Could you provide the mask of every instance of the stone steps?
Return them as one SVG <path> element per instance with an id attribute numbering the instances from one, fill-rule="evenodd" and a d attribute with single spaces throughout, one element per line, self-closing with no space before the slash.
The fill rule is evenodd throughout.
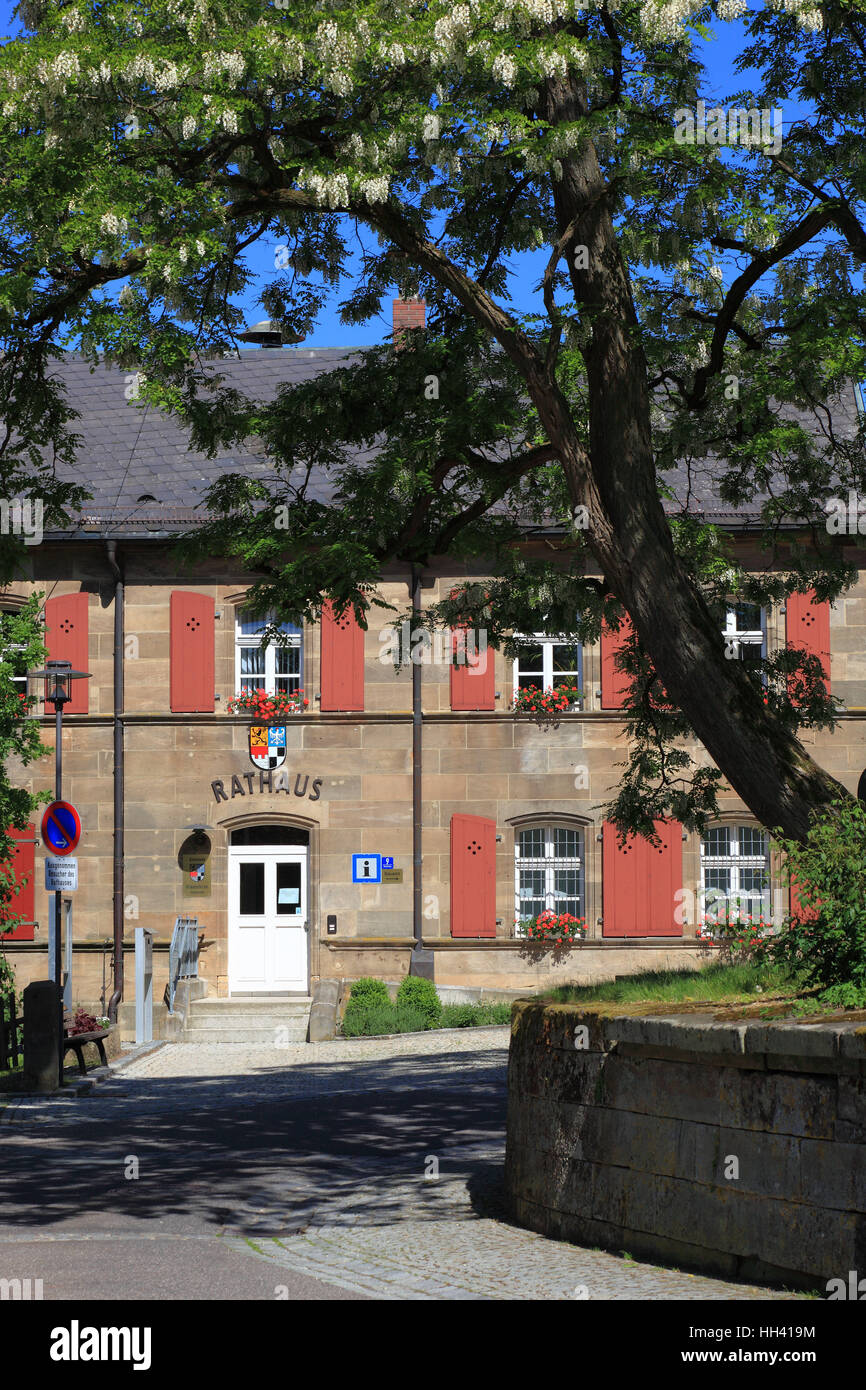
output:
<path id="1" fill-rule="evenodd" d="M 183 1041 L 191 1043 L 243 1044 L 249 1046 L 276 1047 L 305 1042 L 307 1038 L 312 999 L 308 996 L 271 996 L 259 998 L 204 999 L 192 1001 L 187 1018 Z"/>

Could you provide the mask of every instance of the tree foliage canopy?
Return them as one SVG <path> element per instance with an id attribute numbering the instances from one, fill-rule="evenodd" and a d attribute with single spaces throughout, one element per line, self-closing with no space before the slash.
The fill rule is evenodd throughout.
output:
<path id="1" fill-rule="evenodd" d="M 208 499 L 225 515 L 200 541 L 239 553 L 265 577 L 258 598 L 286 617 L 315 614 L 325 593 L 366 610 L 363 588 L 392 560 L 422 564 L 435 552 L 487 560 L 493 580 L 437 607 L 430 620 L 472 620 L 504 644 L 513 630 L 574 630 L 596 636 L 603 614 L 633 621 L 630 763 L 613 814 L 622 826 L 650 830 L 653 816 L 672 813 L 699 827 L 714 810 L 720 770 L 761 820 L 802 839 L 810 811 L 841 793 L 795 739 L 798 724 L 833 722 L 813 666 L 800 661 L 801 700 L 791 703 L 785 655 L 759 679 L 725 657 L 718 616 L 730 596 L 765 604 L 812 585 L 822 599 L 840 594 L 854 571 L 825 527 L 825 501 L 865 483 L 862 427 L 845 435 L 828 406 L 864 372 L 864 9 L 854 2 L 691 0 L 495 0 L 264 4 L 259 0 L 149 0 L 138 4 L 29 0 L 19 10 L 28 32 L 5 47 L 0 75 L 0 322 L 3 400 L 19 412 L 38 379 L 45 439 L 68 449 L 68 422 L 47 376 L 51 354 L 72 342 L 143 374 L 142 398 L 181 413 L 201 448 L 262 435 L 275 465 L 272 487 L 226 476 Z M 270 237 L 280 243 L 262 301 L 288 337 L 308 334 L 325 299 L 339 286 L 345 323 L 367 322 L 394 285 L 427 301 L 430 330 L 401 353 L 375 348 L 342 370 L 259 403 L 219 379 L 219 355 L 234 348 L 251 245 Z M 720 500 L 733 507 L 760 500 L 764 565 L 747 573 L 719 530 L 661 507 L 670 468 L 710 460 Z M 719 99 L 695 42 L 737 18 L 745 25 L 741 90 Z M 709 95 L 723 113 L 738 110 L 736 144 L 682 141 L 683 117 Z M 525 525 L 580 517 L 558 545 L 518 547 Z M 513 290 L 529 270 L 537 279 L 536 305 L 520 311 Z M 782 146 L 748 113 L 784 114 Z M 683 741 L 696 734 L 717 767 L 696 766 Z M 287 529 L 272 526 L 273 509 L 289 503 Z M 659 688 L 676 707 L 660 713 Z"/>

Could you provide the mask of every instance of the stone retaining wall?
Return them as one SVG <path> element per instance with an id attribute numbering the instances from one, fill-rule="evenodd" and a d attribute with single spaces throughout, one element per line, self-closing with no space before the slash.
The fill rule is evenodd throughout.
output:
<path id="1" fill-rule="evenodd" d="M 523 1001 L 514 1005 L 509 1063 L 506 1188 L 510 1211 L 520 1223 L 550 1236 L 742 1279 L 824 1290 L 829 1280 L 866 1276 L 866 1027 L 865 1022 L 812 1024 L 719 1023 L 710 1015 L 630 1015 L 622 1005 L 590 1013 L 576 1006 Z"/>

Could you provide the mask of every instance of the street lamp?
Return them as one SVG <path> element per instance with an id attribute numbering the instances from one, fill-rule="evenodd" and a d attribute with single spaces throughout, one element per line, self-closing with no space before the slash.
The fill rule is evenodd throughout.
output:
<path id="1" fill-rule="evenodd" d="M 73 670 L 71 662 L 64 660 L 47 660 L 45 669 L 30 673 L 34 679 L 44 678 L 47 683 L 44 701 L 53 703 L 56 717 L 55 748 L 55 800 L 62 800 L 62 720 L 63 708 L 72 698 L 72 680 L 90 678 L 90 673 Z M 54 978 L 58 987 L 60 998 L 59 1023 L 59 1053 L 60 1085 L 63 1080 L 63 1000 L 61 934 L 62 890 L 58 888 L 55 892 Z"/>

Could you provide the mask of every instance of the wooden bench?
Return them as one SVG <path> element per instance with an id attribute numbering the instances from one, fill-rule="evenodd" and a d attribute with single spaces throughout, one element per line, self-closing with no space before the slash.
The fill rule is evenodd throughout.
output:
<path id="1" fill-rule="evenodd" d="M 82 1075 L 87 1075 L 83 1057 L 83 1046 L 88 1043 L 94 1043 L 98 1050 L 101 1065 L 107 1066 L 107 1060 L 103 1040 L 109 1036 L 108 1030 L 98 1030 L 70 1035 L 64 1034 L 64 1054 L 72 1048 L 75 1052 L 77 1057 L 79 1070 Z"/>

